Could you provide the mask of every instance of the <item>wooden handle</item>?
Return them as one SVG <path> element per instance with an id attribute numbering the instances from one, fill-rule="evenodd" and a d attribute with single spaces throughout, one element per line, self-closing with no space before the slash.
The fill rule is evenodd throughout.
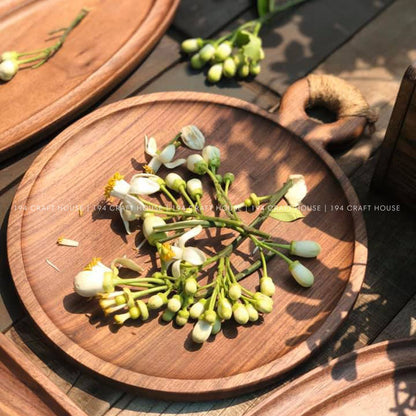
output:
<path id="1" fill-rule="evenodd" d="M 291 85 L 282 98 L 278 114 L 278 122 L 283 126 L 306 140 L 315 142 L 325 148 L 344 148 L 356 141 L 360 137 L 363 132 L 367 122 L 366 118 L 355 116 L 342 118 L 332 123 L 321 123 L 309 117 L 305 110 L 309 103 L 310 97 L 308 79 L 304 78 Z"/>

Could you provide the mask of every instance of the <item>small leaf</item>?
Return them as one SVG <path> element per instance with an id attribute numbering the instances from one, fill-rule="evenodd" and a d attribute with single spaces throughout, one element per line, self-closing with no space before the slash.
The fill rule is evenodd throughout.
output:
<path id="1" fill-rule="evenodd" d="M 286 222 L 291 222 L 304 217 L 304 216 L 300 210 L 296 208 L 289 206 L 280 206 L 275 208 L 274 208 L 270 214 L 270 218 L 271 217 L 279 221 Z"/>
<path id="2" fill-rule="evenodd" d="M 263 17 L 265 15 L 269 12 L 269 8 L 270 2 L 274 2 L 270 0 L 257 0 L 257 9 L 259 17 Z"/>
<path id="3" fill-rule="evenodd" d="M 251 34 L 250 35 L 250 40 L 247 44 L 242 47 L 244 55 L 249 58 L 254 62 L 260 61 L 261 57 L 261 49 L 262 43 L 260 38 Z"/>
<path id="4" fill-rule="evenodd" d="M 236 40 L 236 44 L 239 48 L 240 47 L 247 44 L 250 40 L 250 36 L 252 36 L 250 32 L 244 30 L 240 30 L 237 34 Z"/>

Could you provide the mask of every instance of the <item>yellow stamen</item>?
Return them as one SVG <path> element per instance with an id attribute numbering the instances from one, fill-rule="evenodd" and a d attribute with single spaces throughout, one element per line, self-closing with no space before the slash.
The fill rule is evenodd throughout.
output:
<path id="1" fill-rule="evenodd" d="M 104 195 L 107 199 L 110 198 L 111 191 L 112 191 L 117 181 L 124 179 L 124 176 L 122 175 L 118 172 L 116 172 L 109 180 L 104 190 Z"/>
<path id="2" fill-rule="evenodd" d="M 164 261 L 169 261 L 173 258 L 175 254 L 172 249 L 170 244 L 167 242 L 166 242 L 162 244 L 162 245 L 160 253 L 161 259 Z"/>
<path id="3" fill-rule="evenodd" d="M 146 173 L 151 174 L 155 174 L 155 172 L 150 166 L 146 164 L 146 165 L 143 166 L 143 169 Z"/>
<path id="4" fill-rule="evenodd" d="M 79 242 L 74 240 L 68 239 L 62 236 L 60 236 L 57 240 L 57 244 L 63 246 L 77 247 L 79 244 Z"/>
<path id="5" fill-rule="evenodd" d="M 78 214 L 79 212 L 79 217 L 82 217 L 83 215 L 83 211 L 82 207 L 79 207 Z"/>
<path id="6" fill-rule="evenodd" d="M 91 271 L 93 267 L 97 265 L 100 261 L 101 263 L 101 259 L 102 258 L 94 257 L 89 264 L 85 266 L 83 270 Z"/>

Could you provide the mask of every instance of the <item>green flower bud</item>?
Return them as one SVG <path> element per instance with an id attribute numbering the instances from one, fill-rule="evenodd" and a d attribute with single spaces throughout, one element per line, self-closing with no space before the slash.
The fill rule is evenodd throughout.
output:
<path id="1" fill-rule="evenodd" d="M 223 178 L 220 174 L 216 174 L 215 176 L 219 184 L 222 184 L 223 182 Z"/>
<path id="2" fill-rule="evenodd" d="M 166 309 L 165 309 L 162 315 L 162 320 L 166 322 L 171 322 L 175 316 L 176 313 L 171 311 L 172 310 Z"/>
<path id="3" fill-rule="evenodd" d="M 241 286 L 237 283 L 233 283 L 230 287 L 228 293 L 229 297 L 233 300 L 236 301 L 240 298 L 242 294 L 241 290 Z"/>
<path id="4" fill-rule="evenodd" d="M 245 64 L 242 64 L 238 69 L 238 73 L 239 77 L 244 78 L 245 78 L 249 75 L 250 71 L 249 65 Z"/>
<path id="5" fill-rule="evenodd" d="M 311 271 L 300 263 L 299 261 L 295 261 L 289 265 L 289 270 L 294 278 L 301 286 L 306 287 L 311 287 L 314 282 L 314 277 Z"/>
<path id="6" fill-rule="evenodd" d="M 213 325 L 211 333 L 213 334 L 211 335 L 215 335 L 220 332 L 221 328 L 221 320 L 217 317 Z"/>
<path id="7" fill-rule="evenodd" d="M 182 306 L 182 301 L 180 296 L 178 295 L 174 295 L 173 297 L 169 299 L 167 306 L 168 309 L 175 313 L 179 311 Z"/>
<path id="8" fill-rule="evenodd" d="M 151 309 L 158 309 L 162 307 L 163 305 L 167 303 L 167 299 L 165 294 L 159 293 L 158 294 L 151 296 L 148 301 L 148 308 Z"/>
<path id="9" fill-rule="evenodd" d="M 232 49 L 230 42 L 222 42 L 216 49 L 215 53 L 214 58 L 217 62 L 221 62 L 223 61 L 231 55 Z"/>
<path id="10" fill-rule="evenodd" d="M 208 323 L 213 324 L 214 324 L 216 319 L 217 319 L 217 315 L 215 311 L 211 310 L 207 310 L 204 314 L 204 318 Z"/>
<path id="11" fill-rule="evenodd" d="M 191 57 L 190 62 L 192 68 L 198 70 L 202 69 L 205 65 L 206 62 L 202 60 L 199 53 L 196 53 Z"/>
<path id="12" fill-rule="evenodd" d="M 205 147 L 204 147 L 202 151 L 202 156 L 203 158 L 209 166 L 211 168 L 218 168 L 220 165 L 220 150 L 219 148 L 215 146 L 210 145 Z"/>
<path id="13" fill-rule="evenodd" d="M 158 240 L 162 238 L 166 238 L 167 234 L 164 232 L 158 232 L 154 231 L 154 227 L 166 225 L 166 222 L 160 217 L 152 215 L 154 216 L 149 216 L 144 219 L 142 229 L 143 229 L 143 233 L 146 239 L 151 245 L 155 245 Z"/>
<path id="14" fill-rule="evenodd" d="M 10 60 L 5 60 L 0 63 L 0 80 L 5 81 L 10 81 L 14 76 L 17 72 L 19 68 L 17 61 L 8 59 Z"/>
<path id="15" fill-rule="evenodd" d="M 205 62 L 210 61 L 212 57 L 213 58 L 216 51 L 216 48 L 211 44 L 206 44 L 206 45 L 202 47 L 203 48 L 199 51 L 200 59 Z"/>
<path id="16" fill-rule="evenodd" d="M 290 245 L 290 254 L 302 257 L 309 258 L 313 258 L 318 256 L 321 250 L 321 246 L 314 241 L 304 240 L 302 241 L 292 241 Z"/>
<path id="17" fill-rule="evenodd" d="M 190 308 L 190 317 L 193 319 L 197 319 L 201 316 L 205 309 L 205 307 L 206 299 L 204 298 L 202 299 L 201 299 Z"/>
<path id="18" fill-rule="evenodd" d="M 266 276 L 265 276 L 260 279 L 260 291 L 265 295 L 271 297 L 275 292 L 275 286 L 273 281 L 270 277 Z"/>
<path id="19" fill-rule="evenodd" d="M 243 304 L 239 303 L 235 303 L 233 306 L 233 314 L 234 320 L 238 323 L 242 325 L 246 324 L 249 320 L 249 314 L 246 308 Z"/>
<path id="20" fill-rule="evenodd" d="M 181 43 L 181 50 L 186 53 L 190 53 L 197 52 L 203 45 L 203 40 L 200 38 L 190 38 L 192 39 L 187 39 Z"/>
<path id="21" fill-rule="evenodd" d="M 229 57 L 224 61 L 223 66 L 223 75 L 227 78 L 231 78 L 235 76 L 237 69 L 237 67 L 233 58 Z"/>
<path id="22" fill-rule="evenodd" d="M 242 53 L 238 53 L 232 57 L 237 67 L 241 66 L 243 64 L 247 61 L 245 57 Z"/>
<path id="23" fill-rule="evenodd" d="M 140 311 L 140 316 L 143 321 L 147 320 L 149 317 L 149 313 L 148 308 L 145 302 L 141 300 L 136 300 L 136 304 Z"/>
<path id="24" fill-rule="evenodd" d="M 186 187 L 186 183 L 184 179 L 179 175 L 175 173 L 169 173 L 165 178 L 167 186 L 171 189 L 177 192 L 180 192 L 180 188 L 182 187 Z"/>
<path id="25" fill-rule="evenodd" d="M 218 314 L 221 319 L 227 320 L 231 319 L 233 311 L 232 310 L 232 306 L 230 302 L 225 298 L 223 298 L 219 301 L 217 310 Z"/>
<path id="26" fill-rule="evenodd" d="M 188 321 L 190 313 L 186 310 L 181 310 L 177 313 L 175 321 L 178 326 L 184 326 Z"/>
<path id="27" fill-rule="evenodd" d="M 235 178 L 234 174 L 230 172 L 226 172 L 228 173 L 224 174 L 223 178 L 224 182 L 229 182 L 231 184 L 234 182 Z"/>
<path id="28" fill-rule="evenodd" d="M 251 64 L 250 62 L 250 74 L 254 76 L 258 75 L 261 71 L 261 67 L 259 63 L 252 62 Z"/>
<path id="29" fill-rule="evenodd" d="M 138 319 L 140 315 L 140 311 L 138 307 L 135 306 L 129 309 L 130 317 L 133 319 Z"/>
<path id="30" fill-rule="evenodd" d="M 202 197 L 203 192 L 202 183 L 199 179 L 195 178 L 193 178 L 187 182 L 187 191 L 191 197 L 195 200 L 196 200 L 197 196 Z"/>
<path id="31" fill-rule="evenodd" d="M 261 293 L 257 292 L 254 296 L 255 301 L 256 299 L 256 303 L 254 305 L 257 311 L 264 313 L 269 313 L 272 311 L 273 305 L 273 300 L 269 297 Z"/>
<path id="32" fill-rule="evenodd" d="M 217 64 L 212 65 L 208 71 L 207 78 L 210 83 L 215 83 L 220 81 L 222 76 L 223 66 L 221 63 L 217 63 Z"/>
<path id="33" fill-rule="evenodd" d="M 193 154 L 187 157 L 187 168 L 192 172 L 201 175 L 205 174 L 208 168 L 208 166 L 206 162 L 201 155 L 197 154 Z"/>
<path id="34" fill-rule="evenodd" d="M 198 288 L 198 284 L 195 278 L 187 278 L 185 281 L 185 286 L 184 291 L 185 289 L 186 294 L 191 295 L 195 294 L 197 292 Z"/>
<path id="35" fill-rule="evenodd" d="M 246 307 L 247 311 L 249 315 L 249 321 L 254 322 L 258 320 L 259 316 L 258 312 L 252 304 L 247 304 Z"/>
<path id="36" fill-rule="evenodd" d="M 9 60 L 16 61 L 17 61 L 18 57 L 18 53 L 15 51 L 5 51 L 7 52 L 3 52 L 1 56 L 1 61 Z"/>

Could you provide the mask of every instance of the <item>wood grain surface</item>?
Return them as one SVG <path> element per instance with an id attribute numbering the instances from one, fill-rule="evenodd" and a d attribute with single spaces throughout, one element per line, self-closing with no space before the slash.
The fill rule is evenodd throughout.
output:
<path id="1" fill-rule="evenodd" d="M 250 104 L 238 100 L 208 94 L 186 93 L 165 93 L 138 97 L 105 107 L 80 120 L 57 137 L 38 157 L 23 179 L 12 206 L 8 232 L 8 249 L 11 271 L 19 294 L 29 313 L 45 335 L 74 361 L 104 377 L 134 389 L 163 398 L 200 400 L 230 396 L 257 388 L 300 363 L 321 345 L 335 330 L 346 316 L 356 297 L 364 276 L 367 250 L 366 236 L 361 213 L 347 210 L 347 206 L 359 204 L 347 179 L 329 156 L 318 146 L 312 146 L 279 126 L 271 115 Z M 277 286 L 275 311 L 264 319 L 264 323 L 247 327 L 226 326 L 216 339 L 197 349 L 189 338 L 190 325 L 183 329 L 161 324 L 155 318 L 142 326 L 134 323 L 115 329 L 104 319 L 95 302 L 86 302 L 72 291 L 73 276 L 94 256 L 101 256 L 106 264 L 117 256 L 132 255 L 136 241 L 134 234 L 126 238 L 117 212 L 96 208 L 102 199 L 102 187 L 116 169 L 129 177 L 143 164 L 143 136 L 149 134 L 166 143 L 183 125 L 197 124 L 207 136 L 209 143 L 220 147 L 224 159 L 222 171 L 234 171 L 238 176 L 229 196 L 234 200 L 242 200 L 254 186 L 259 195 L 277 189 L 291 173 L 304 173 L 310 190 L 304 204 L 327 207 L 327 212 L 307 211 L 304 221 L 290 224 L 266 221 L 265 228 L 288 241 L 295 239 L 316 239 L 324 248 L 319 261 L 304 261 L 316 275 L 316 284 L 308 290 L 298 287 L 289 276 L 286 266 L 275 260 L 269 266 Z M 80 241 L 79 249 L 56 246 L 56 238 L 61 235 Z M 231 240 L 228 234 L 207 249 L 214 252 Z M 139 261 L 148 270 L 152 268 L 147 253 Z M 246 280 L 247 287 L 254 288 L 258 276 L 254 275 Z M 237 268 L 245 268 L 246 260 L 242 258 L 233 261 Z M 78 205 L 84 206 L 84 217 L 78 217 Z M 46 264 L 47 258 L 62 271 L 57 271 Z M 343 205 L 343 211 L 328 208 Z M 249 221 L 250 213 L 242 216 Z"/>
<path id="2" fill-rule="evenodd" d="M 87 108 L 124 77 L 143 59 L 168 27 L 179 1 L 175 0 L 143 0 L 139 2 L 132 0 L 119 0 L 116 7 L 112 0 L 73 0 L 69 2 L 61 0 L 34 2 L 26 0 L 18 1 L 3 1 L 0 12 L 0 42 L 3 51 L 10 50 L 24 51 L 38 49 L 54 42 L 47 39 L 49 31 L 69 25 L 83 6 L 90 9 L 90 13 L 69 36 L 62 49 L 48 62 L 37 70 L 25 69 L 20 70 L 13 80 L 0 86 L 0 103 L 2 110 L 0 116 L 0 159 L 7 157 L 41 137 L 39 133 L 46 133 L 62 125 Z"/>
<path id="3" fill-rule="evenodd" d="M 332 361 L 328 366 L 318 368 L 275 392 L 262 403 L 247 413 L 246 416 L 273 416 L 277 414 L 282 416 L 303 415 L 349 416 L 357 414 L 362 414 L 367 416 L 410 415 L 416 410 L 414 401 L 416 385 L 416 338 L 406 340 L 380 343 L 364 348 Z"/>
<path id="4" fill-rule="evenodd" d="M 4 335 L 0 333 L 0 414 L 10 416 L 18 416 L 34 414 L 38 416 L 86 416 L 58 387 L 51 382 L 17 346 Z"/>

